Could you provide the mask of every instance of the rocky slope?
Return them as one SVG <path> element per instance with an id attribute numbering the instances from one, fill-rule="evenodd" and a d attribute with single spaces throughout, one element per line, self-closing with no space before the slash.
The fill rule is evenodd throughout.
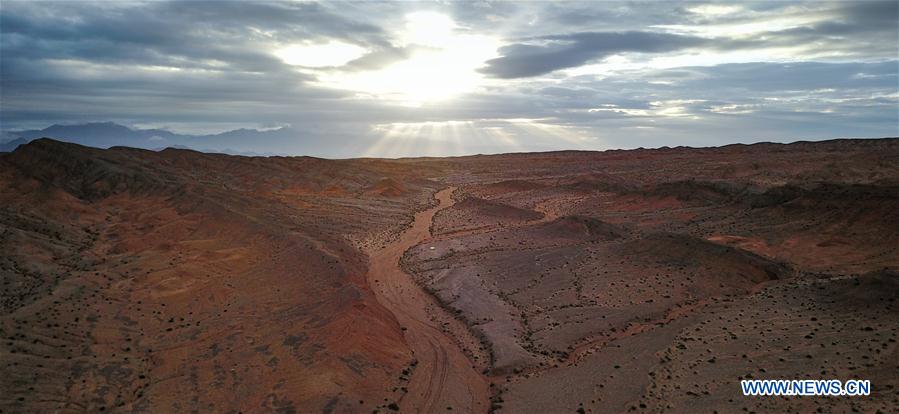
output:
<path id="1" fill-rule="evenodd" d="M 431 412 L 435 410 L 521 412 L 642 412 L 747 411 L 894 412 L 899 410 L 897 280 L 899 260 L 899 139 L 841 140 L 814 143 L 735 145 L 717 148 L 515 154 L 450 158 L 329 160 L 306 157 L 240 157 L 172 149 L 156 152 L 120 147 L 101 150 L 41 138 L 0 156 L 0 309 L 0 412 Z M 871 379 L 875 393 L 866 398 L 744 398 L 738 386 L 741 378 Z"/>
<path id="2" fill-rule="evenodd" d="M 373 161 L 335 161 L 307 158 L 251 158 L 204 154 L 185 150 L 154 152 L 123 148 L 99 150 L 40 139 L 0 158 L 0 235 L 2 295 L 0 324 L 3 379 L 0 383 L 0 406 L 4 412 L 43 411 L 240 412 L 296 412 L 312 406 L 325 411 L 354 411 L 387 406 L 402 383 L 398 375 L 414 358 L 394 317 L 377 302 L 366 280 L 367 259 L 360 246 L 385 244 L 411 220 L 411 213 L 427 206 L 437 183 L 412 177 L 410 168 Z M 403 195 L 380 192 L 384 178 L 405 183 Z"/>

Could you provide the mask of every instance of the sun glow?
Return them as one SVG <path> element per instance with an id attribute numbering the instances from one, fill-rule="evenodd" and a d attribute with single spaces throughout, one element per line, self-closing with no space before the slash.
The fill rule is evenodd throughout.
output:
<path id="1" fill-rule="evenodd" d="M 359 96 L 372 97 L 409 106 L 419 106 L 425 103 L 444 100 L 475 89 L 483 82 L 483 76 L 476 71 L 486 60 L 496 57 L 496 51 L 499 46 L 499 40 L 486 36 L 457 33 L 460 28 L 447 16 L 429 12 L 407 14 L 405 30 L 399 33 L 401 45 L 411 52 L 408 58 L 378 70 L 358 72 L 346 72 L 324 73 L 319 76 L 320 85 L 359 92 Z"/>
<path id="2" fill-rule="evenodd" d="M 705 4 L 688 8 L 687 10 L 693 13 L 708 16 L 721 16 L 736 13 L 743 10 L 743 6 L 735 5 L 709 4 Z"/>
<path id="3" fill-rule="evenodd" d="M 453 30 L 459 27 L 447 16 L 442 14 L 431 12 L 414 12 L 405 16 L 406 20 L 405 30 L 402 37 L 405 44 L 415 44 L 436 47 L 440 47 L 453 41 Z"/>
<path id="4" fill-rule="evenodd" d="M 366 151 L 364 156 L 393 157 L 424 155 L 461 155 L 479 153 L 513 152 L 524 150 L 527 144 L 533 148 L 554 148 L 560 141 L 565 143 L 567 148 L 580 149 L 595 149 L 601 147 L 601 142 L 588 131 L 579 127 L 556 125 L 547 119 L 479 119 L 462 121 L 400 122 L 373 125 L 371 132 L 374 140 Z"/>

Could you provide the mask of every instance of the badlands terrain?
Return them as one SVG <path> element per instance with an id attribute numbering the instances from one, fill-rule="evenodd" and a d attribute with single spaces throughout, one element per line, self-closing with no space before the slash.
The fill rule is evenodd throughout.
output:
<path id="1" fill-rule="evenodd" d="M 307 157 L 241 157 L 173 149 L 151 151 L 119 147 L 103 150 L 39 138 L 0 158 L 0 413 L 40 412 L 287 413 L 424 412 L 578 413 L 663 412 L 898 412 L 899 398 L 899 139 L 855 140 L 597 152 L 559 152 L 440 158 L 326 160 Z M 871 379 L 873 393 L 867 397 L 743 397 L 740 379 L 834 379 Z"/>

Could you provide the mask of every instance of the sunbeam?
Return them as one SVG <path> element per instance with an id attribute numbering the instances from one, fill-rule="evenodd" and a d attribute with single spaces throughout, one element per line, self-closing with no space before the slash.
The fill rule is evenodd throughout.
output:
<path id="1" fill-rule="evenodd" d="M 496 152 L 500 147 L 509 152 L 515 152 L 525 148 L 544 147 L 550 149 L 559 142 L 565 142 L 568 149 L 602 148 L 601 142 L 582 128 L 556 125 L 544 122 L 538 119 L 499 119 L 490 120 L 426 122 L 377 124 L 371 130 L 374 141 L 365 152 L 365 156 L 380 157 L 399 157 L 421 155 L 458 155 Z"/>

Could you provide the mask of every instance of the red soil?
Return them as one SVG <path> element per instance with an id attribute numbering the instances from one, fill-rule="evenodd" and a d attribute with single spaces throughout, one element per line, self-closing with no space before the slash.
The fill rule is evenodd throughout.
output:
<path id="1" fill-rule="evenodd" d="M 393 160 L 328 160 L 306 157 L 238 157 L 179 150 L 92 149 L 44 139 L 0 156 L 0 412 L 445 412 L 634 412 L 751 411 L 896 412 L 899 408 L 896 284 L 899 265 L 899 140 L 838 140 L 830 142 L 601 152 L 571 152 Z M 873 380 L 875 394 L 859 399 L 747 399 L 738 394 L 738 380 L 746 378 L 862 378 Z"/>

